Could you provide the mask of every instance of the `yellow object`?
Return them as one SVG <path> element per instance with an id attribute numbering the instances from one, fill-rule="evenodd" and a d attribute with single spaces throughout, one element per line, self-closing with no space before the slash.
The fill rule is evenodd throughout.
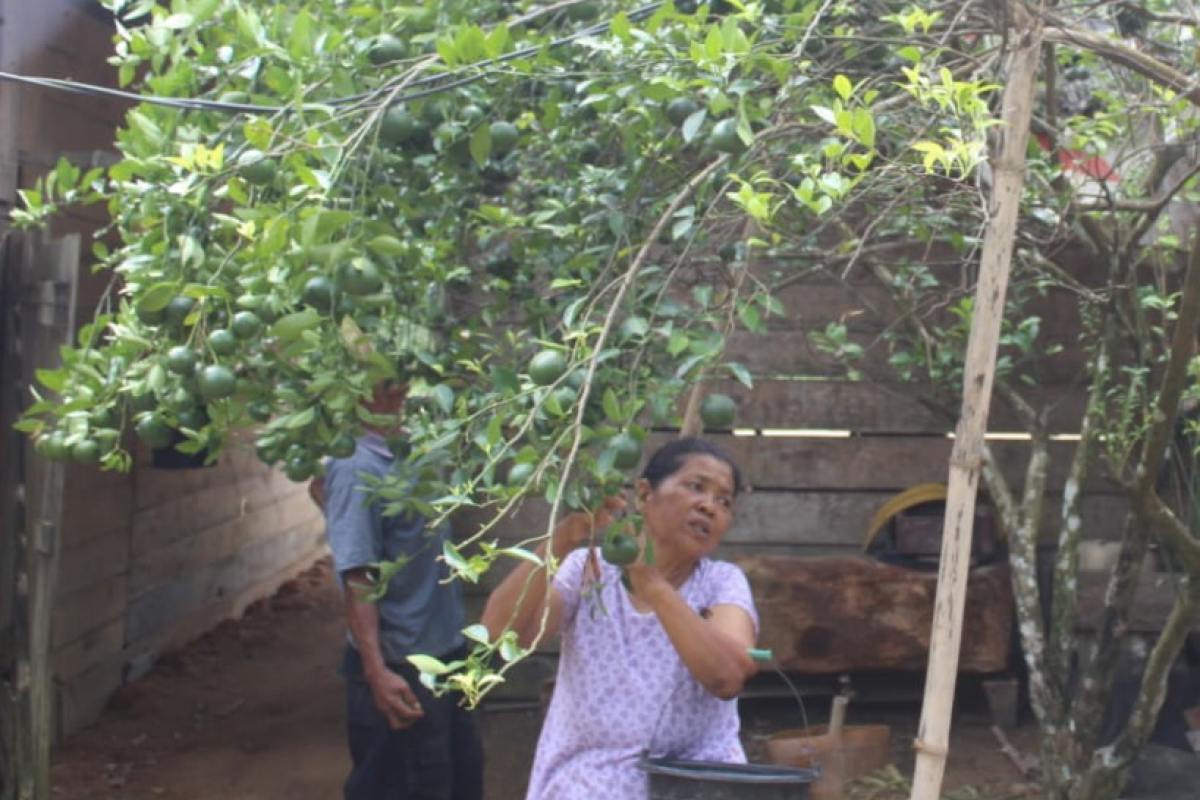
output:
<path id="1" fill-rule="evenodd" d="M 878 510 L 871 520 L 863 545 L 863 551 L 867 549 L 879 530 L 895 515 L 907 509 L 929 502 L 943 501 L 947 498 L 948 486 L 943 483 L 927 483 L 911 487 L 892 497 Z"/>

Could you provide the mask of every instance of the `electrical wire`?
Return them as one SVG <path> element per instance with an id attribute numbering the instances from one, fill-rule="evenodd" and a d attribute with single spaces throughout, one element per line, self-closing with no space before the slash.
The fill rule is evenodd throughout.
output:
<path id="1" fill-rule="evenodd" d="M 0 80 L 19 84 L 100 97 L 105 97 L 186 110 L 239 114 L 267 115 L 293 113 L 298 110 L 348 106 L 389 94 L 389 90 L 385 87 L 358 94 L 300 106 L 269 106 L 211 100 L 148 95 L 65 79 L 22 75 L 0 70 Z M 492 73 L 490 67 L 533 55 L 546 49 L 555 49 L 608 30 L 612 21 L 603 21 L 540 46 L 530 46 L 442 74 L 413 81 L 408 86 L 422 88 L 395 96 L 395 102 L 406 102 L 442 92 L 480 80 Z M 652 14 L 664 3 L 656 2 L 631 11 L 627 17 L 638 22 Z"/>

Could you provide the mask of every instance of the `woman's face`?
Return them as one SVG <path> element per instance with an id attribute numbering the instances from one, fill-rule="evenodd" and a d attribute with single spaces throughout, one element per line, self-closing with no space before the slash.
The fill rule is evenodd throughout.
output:
<path id="1" fill-rule="evenodd" d="M 645 478 L 638 482 L 638 494 L 646 527 L 658 546 L 668 548 L 684 555 L 698 558 L 713 552 L 732 522 L 735 488 L 732 470 L 725 462 L 708 454 L 693 454 L 685 457 L 678 470 L 653 489 Z"/>

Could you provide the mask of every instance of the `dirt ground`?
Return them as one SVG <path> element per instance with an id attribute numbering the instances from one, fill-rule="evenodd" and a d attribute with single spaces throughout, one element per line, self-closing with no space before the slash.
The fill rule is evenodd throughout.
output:
<path id="1" fill-rule="evenodd" d="M 162 659 L 147 677 L 120 690 L 99 722 L 73 736 L 54 749 L 51 794 L 57 800 L 323 800 L 338 797 L 348 761 L 343 738 L 340 680 L 335 671 L 342 633 L 340 607 L 328 562 L 323 562 L 284 586 L 276 596 L 252 606 L 241 620 L 230 621 L 185 648 Z M 955 717 L 944 788 L 948 800 L 1010 800 L 1030 795 L 1032 791 L 991 730 L 990 720 L 981 709 L 960 708 Z M 536 704 L 485 703 L 480 713 L 487 754 L 486 800 L 521 800 L 541 719 Z M 850 722 L 890 725 L 893 770 L 877 772 L 851 786 L 850 796 L 873 800 L 909 797 L 902 783 L 912 776 L 912 748 L 920 712 L 918 702 L 857 706 Z M 741 701 L 745 742 L 752 761 L 764 760 L 764 743 L 772 731 L 798 726 L 796 704 L 762 696 Z M 1009 733 L 1009 739 L 1020 753 L 1031 754 L 1032 732 L 1026 727 Z M 810 703 L 813 723 L 824 722 L 819 701 Z"/>

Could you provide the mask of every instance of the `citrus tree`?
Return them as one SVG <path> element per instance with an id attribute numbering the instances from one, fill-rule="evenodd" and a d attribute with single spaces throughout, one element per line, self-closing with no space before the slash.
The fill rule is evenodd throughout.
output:
<path id="1" fill-rule="evenodd" d="M 1179 394 L 1150 392 L 1155 376 L 1177 376 L 1191 354 L 1166 346 L 1177 321 L 1190 319 L 1173 270 L 1183 243 L 1166 210 L 1193 187 L 1193 50 L 1182 35 L 1196 13 L 1184 3 L 1006 4 L 790 0 L 475 2 L 108 0 L 117 21 L 113 65 L 142 98 L 119 133 L 120 162 L 88 174 L 63 164 L 26 194 L 17 222 L 35 226 L 69 203 L 106 203 L 113 221 L 94 250 L 114 286 L 57 371 L 41 373 L 45 397 L 22 421 L 44 455 L 123 469 L 131 462 L 121 434 L 215 458 L 237 429 L 253 428 L 259 456 L 299 481 L 318 473 L 321 457 L 350 453 L 373 387 L 397 376 L 415 387 L 406 422 L 407 457 L 425 471 L 420 491 L 381 487 L 397 510 L 408 503 L 435 517 L 481 507 L 490 521 L 445 555 L 460 577 L 473 581 L 501 555 L 535 558 L 529 550 L 496 546 L 488 531 L 530 493 L 560 509 L 592 507 L 636 463 L 650 427 L 730 423 L 729 399 L 692 397 L 681 420 L 682 397 L 707 377 L 751 378 L 722 354 L 732 329 L 758 330 L 780 309 L 771 291 L 811 275 L 866 269 L 894 295 L 882 337 L 865 345 L 836 323 L 813 338 L 861 380 L 873 377 L 855 356 L 884 347 L 890 376 L 914 381 L 953 419 L 990 178 L 987 160 L 1011 19 L 1032 12 L 1056 47 L 1044 65 L 1039 140 L 1018 241 L 1018 265 L 996 386 L 1027 423 L 1033 442 L 1025 488 L 1013 489 L 990 463 L 984 471 L 1010 541 L 1034 709 L 1042 728 L 1047 797 L 1098 800 L 1114 797 L 1161 701 L 1164 670 L 1193 611 L 1188 592 L 1169 627 L 1136 724 L 1114 748 L 1095 717 L 1110 683 L 1123 611 L 1115 605 L 1081 701 L 1070 702 L 1071 583 L 1078 535 L 1076 492 L 1062 511 L 1056 594 L 1043 602 L 1035 580 L 1049 453 L 1044 415 L 1026 390 L 1047 351 L 1034 307 L 1038 294 L 1060 286 L 1081 297 L 1092 401 L 1070 485 L 1081 486 L 1100 441 L 1108 442 L 1107 472 L 1126 476 L 1134 498 L 1123 569 L 1141 559 L 1148 531 L 1169 528 L 1191 575 L 1193 536 L 1147 489 L 1147 471 Z M 1118 186 L 1073 183 L 1060 155 L 1121 152 L 1128 161 Z M 1111 270 L 1096 284 L 1062 272 L 1051 257 L 1064 241 L 1093 242 Z M 511 640 L 493 642 L 472 628 L 479 650 L 455 685 L 474 699 L 496 680 L 481 654 L 521 655 Z M 1158 121 L 1161 146 L 1144 152 L 1127 133 L 1132 118 Z M 1053 604 L 1053 631 L 1041 624 L 1042 602 Z"/>

